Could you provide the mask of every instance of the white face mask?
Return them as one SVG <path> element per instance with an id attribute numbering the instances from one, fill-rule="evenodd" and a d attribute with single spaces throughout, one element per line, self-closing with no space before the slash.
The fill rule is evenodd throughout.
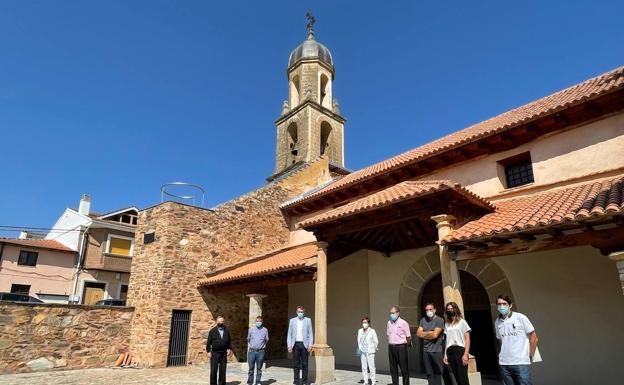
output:
<path id="1" fill-rule="evenodd" d="M 427 310 L 426 315 L 429 318 L 434 318 L 432 317 L 436 314 L 432 311 L 428 311 Z"/>
<path id="2" fill-rule="evenodd" d="M 367 329 L 369 326 L 369 324 L 367 323 L 363 323 L 362 325 L 364 329 Z"/>

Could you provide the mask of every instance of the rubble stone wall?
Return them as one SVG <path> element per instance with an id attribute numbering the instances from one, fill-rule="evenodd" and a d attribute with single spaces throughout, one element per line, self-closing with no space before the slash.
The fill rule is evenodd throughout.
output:
<path id="1" fill-rule="evenodd" d="M 127 351 L 129 345 L 130 325 L 134 310 L 129 307 L 111 307 L 76 305 L 0 302 L 0 374 L 31 372 L 35 371 L 106 367 L 113 365 L 120 353 Z"/>

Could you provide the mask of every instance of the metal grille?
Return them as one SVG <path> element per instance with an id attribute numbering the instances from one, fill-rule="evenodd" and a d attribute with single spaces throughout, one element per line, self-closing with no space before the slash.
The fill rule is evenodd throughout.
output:
<path id="1" fill-rule="evenodd" d="M 170 335 L 167 366 L 182 366 L 186 365 L 187 361 L 188 342 L 191 311 L 179 310 L 173 310 L 172 315 Z"/>
<path id="2" fill-rule="evenodd" d="M 534 178 L 532 169 L 532 165 L 530 160 L 526 160 L 519 163 L 512 164 L 505 167 L 505 171 L 507 180 L 507 187 L 510 188 L 520 186 L 534 182 Z"/>

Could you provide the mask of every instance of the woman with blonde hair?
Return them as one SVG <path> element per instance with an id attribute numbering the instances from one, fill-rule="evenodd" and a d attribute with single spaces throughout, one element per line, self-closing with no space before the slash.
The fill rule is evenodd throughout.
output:
<path id="1" fill-rule="evenodd" d="M 445 328 L 444 332 L 446 336 L 446 340 L 444 356 L 443 362 L 449 366 L 451 372 L 454 376 L 458 385 L 469 385 L 468 374 L 468 368 L 470 344 L 470 333 L 471 329 L 466 321 L 463 319 L 461 311 L 455 302 L 450 302 L 446 304 L 445 318 Z"/>

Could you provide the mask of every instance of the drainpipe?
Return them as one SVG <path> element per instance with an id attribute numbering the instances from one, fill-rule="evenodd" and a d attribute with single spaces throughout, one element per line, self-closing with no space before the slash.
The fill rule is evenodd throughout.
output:
<path id="1" fill-rule="evenodd" d="M 76 292 L 78 284 L 80 274 L 82 271 L 82 267 L 84 259 L 84 256 L 86 252 L 87 243 L 89 235 L 88 228 L 84 229 L 84 233 L 81 225 L 81 230 L 82 234 L 79 248 L 79 252 L 76 270 L 72 284 L 73 288 L 72 289 L 72 302 L 75 295 L 76 297 Z"/>
<path id="2" fill-rule="evenodd" d="M 0 271 L 2 268 L 2 258 L 5 244 L 4 242 L 0 242 Z"/>

